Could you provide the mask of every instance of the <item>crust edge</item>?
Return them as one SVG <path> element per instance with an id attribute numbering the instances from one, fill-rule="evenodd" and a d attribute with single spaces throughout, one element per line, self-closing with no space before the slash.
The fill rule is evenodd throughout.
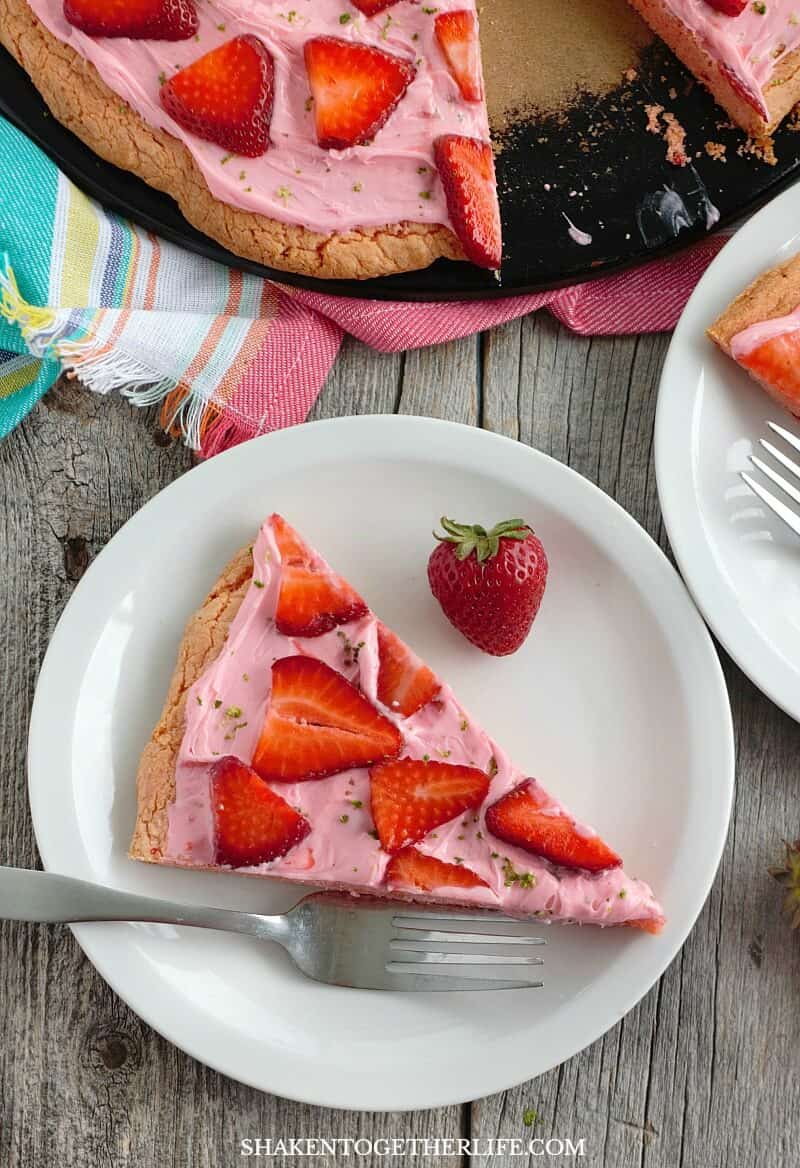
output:
<path id="1" fill-rule="evenodd" d="M 249 546 L 240 550 L 229 562 L 201 605 L 189 619 L 178 649 L 177 659 L 161 715 L 141 756 L 137 776 L 137 818 L 128 854 L 130 858 L 153 863 L 165 863 L 168 827 L 168 809 L 175 796 L 175 772 L 185 725 L 185 705 L 188 690 L 220 653 L 227 637 L 230 625 L 240 608 L 252 575 L 252 554 Z"/>

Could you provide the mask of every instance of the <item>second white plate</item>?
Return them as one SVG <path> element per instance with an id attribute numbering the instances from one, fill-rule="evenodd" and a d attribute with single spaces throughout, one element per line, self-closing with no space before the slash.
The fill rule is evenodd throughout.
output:
<path id="1" fill-rule="evenodd" d="M 748 456 L 760 437 L 768 437 L 767 418 L 800 434 L 800 425 L 768 397 L 744 371 L 717 350 L 703 332 L 741 290 L 764 270 L 787 260 L 800 249 L 800 186 L 795 185 L 765 207 L 734 235 L 705 273 L 689 301 L 674 334 L 662 374 L 655 431 L 655 453 L 659 496 L 670 542 L 685 581 L 713 631 L 743 671 L 772 701 L 800 721 L 800 541 L 766 508 L 740 478 L 740 470 L 751 469 Z"/>
<path id="2" fill-rule="evenodd" d="M 365 417 L 306 425 L 252 441 L 190 472 L 156 497 L 121 530 L 86 573 L 59 622 L 39 678 L 30 732 L 29 783 L 37 839 L 46 868 L 133 891 L 254 911 L 280 911 L 298 898 L 291 886 L 240 877 L 161 869 L 131 862 L 125 854 L 134 818 L 136 761 L 160 709 L 183 626 L 222 566 L 273 508 L 282 511 L 457 690 L 466 706 L 530 773 L 536 774 L 623 853 L 629 871 L 650 881 L 665 906 L 669 924 L 658 938 L 627 929 L 550 928 L 544 990 L 451 994 L 381 994 L 322 986 L 302 978 L 281 951 L 251 939 L 157 925 L 82 925 L 75 934 L 100 973 L 141 1016 L 172 1041 L 211 1066 L 265 1090 L 315 1104 L 362 1109 L 398 1110 L 456 1103 L 490 1094 L 546 1071 L 600 1036 L 633 1006 L 674 958 L 702 906 L 717 868 L 730 814 L 733 773 L 732 725 L 724 682 L 710 638 L 671 565 L 642 529 L 608 497 L 569 469 L 520 444 L 474 429 L 417 418 Z M 512 658 L 492 659 L 478 652 L 448 625 L 428 589 L 425 566 L 432 545 L 431 528 L 441 514 L 484 523 L 521 514 L 536 526 L 552 563 L 547 593 L 530 639 Z"/>

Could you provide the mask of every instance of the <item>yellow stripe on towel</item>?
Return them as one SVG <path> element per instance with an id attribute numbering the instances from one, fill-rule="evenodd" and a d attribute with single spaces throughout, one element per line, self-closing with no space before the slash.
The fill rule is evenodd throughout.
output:
<path id="1" fill-rule="evenodd" d="M 94 262 L 99 236 L 99 224 L 92 202 L 80 191 L 69 183 L 69 200 L 67 210 L 65 237 L 65 253 L 63 258 L 61 288 L 59 304 L 67 307 L 90 306 L 89 293 Z"/>

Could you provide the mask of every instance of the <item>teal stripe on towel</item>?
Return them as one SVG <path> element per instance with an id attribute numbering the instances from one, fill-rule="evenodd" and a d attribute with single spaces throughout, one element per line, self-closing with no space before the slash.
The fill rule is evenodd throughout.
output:
<path id="1" fill-rule="evenodd" d="M 21 293 L 30 302 L 40 306 L 48 303 L 49 280 L 58 174 L 56 167 L 29 139 L 4 119 L 0 118 L 0 166 L 4 179 L 0 187 L 0 254 L 6 253 L 17 275 Z M 52 384 L 60 371 L 56 362 L 42 361 L 35 381 L 7 397 L 2 396 L 3 363 L 0 359 L 0 438 L 4 436 L 19 423 Z M 17 327 L 0 318 L 0 350 L 10 353 L 28 353 Z"/>

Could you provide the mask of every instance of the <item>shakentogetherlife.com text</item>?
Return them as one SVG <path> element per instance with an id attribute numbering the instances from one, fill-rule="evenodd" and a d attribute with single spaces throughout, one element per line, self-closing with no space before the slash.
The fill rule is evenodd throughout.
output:
<path id="1" fill-rule="evenodd" d="M 300 1157 L 351 1157 L 362 1158 L 401 1157 L 406 1159 L 420 1157 L 437 1157 L 540 1156 L 576 1158 L 586 1156 L 585 1139 L 562 1139 L 553 1137 L 464 1139 L 458 1138 L 334 1138 L 265 1138 L 241 1138 L 239 1151 L 243 1157 L 295 1156 Z"/>

